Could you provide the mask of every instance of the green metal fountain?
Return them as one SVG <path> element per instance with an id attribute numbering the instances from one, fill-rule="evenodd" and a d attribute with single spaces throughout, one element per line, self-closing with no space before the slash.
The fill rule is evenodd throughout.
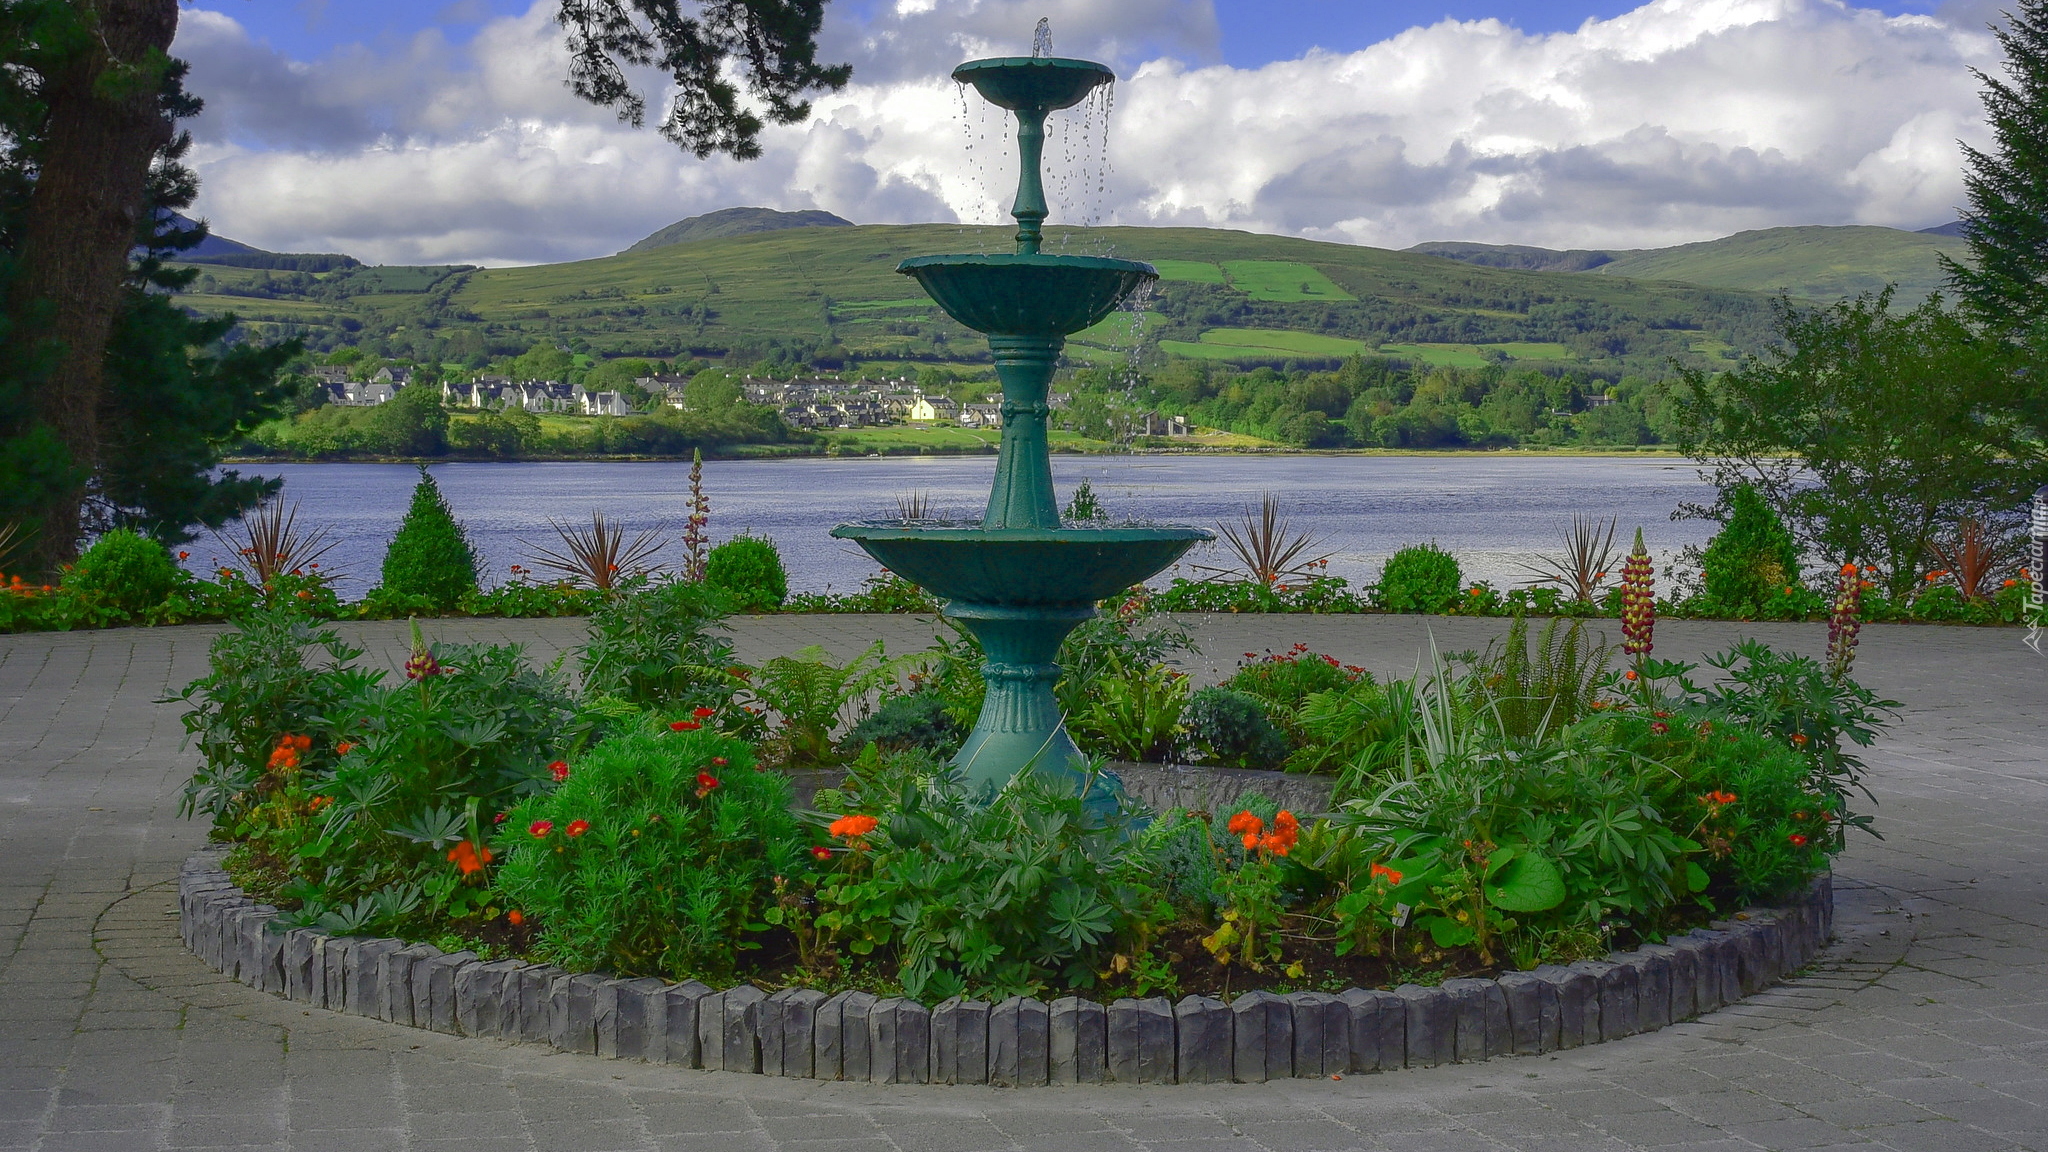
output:
<path id="1" fill-rule="evenodd" d="M 841 525 L 831 535 L 855 541 L 880 564 L 930 591 L 983 644 L 987 691 L 982 713 L 954 761 L 971 785 L 997 789 L 1026 769 L 1086 782 L 1085 760 L 1068 734 L 1052 688 L 1061 674 L 1055 657 L 1066 634 L 1096 613 L 1095 604 L 1165 569 L 1210 532 L 1185 526 L 1062 524 L 1052 481 L 1047 440 L 1048 388 L 1067 336 L 1101 322 L 1135 291 L 1157 278 L 1156 268 L 1140 261 L 1041 253 L 1041 229 L 1048 212 L 1040 173 L 1047 115 L 1078 104 L 1115 75 L 1104 65 L 1080 60 L 1038 56 L 979 60 L 960 65 L 951 75 L 1017 117 L 1022 166 L 1012 214 L 1017 222 L 1014 254 L 925 256 L 900 264 L 953 319 L 988 336 L 1003 394 L 1000 452 L 985 516 L 978 522 L 880 520 Z"/>

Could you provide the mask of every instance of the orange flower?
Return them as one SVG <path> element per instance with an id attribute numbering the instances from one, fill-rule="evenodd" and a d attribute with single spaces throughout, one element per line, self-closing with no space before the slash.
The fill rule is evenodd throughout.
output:
<path id="1" fill-rule="evenodd" d="M 525 919 L 522 911 L 516 909 L 506 912 L 506 918 L 509 923 L 516 927 L 522 925 Z"/>
<path id="2" fill-rule="evenodd" d="M 828 833 L 832 836 L 852 841 L 862 838 L 875 830 L 880 822 L 875 816 L 863 814 L 848 814 L 834 821 L 828 828 Z"/>
<path id="3" fill-rule="evenodd" d="M 1794 733 L 1791 737 L 1791 741 L 1794 745 L 1804 747 L 1809 741 L 1809 737 L 1803 733 Z"/>
<path id="4" fill-rule="evenodd" d="M 1255 835 L 1262 831 L 1264 821 L 1245 809 L 1232 817 L 1227 824 L 1227 830 L 1231 833 L 1237 835 L 1251 834 Z"/>
<path id="5" fill-rule="evenodd" d="M 1384 878 L 1390 887 L 1397 886 L 1402 883 L 1403 875 L 1400 871 L 1392 869 L 1384 865 L 1376 863 L 1369 866 L 1369 876 L 1375 879 Z"/>
<path id="6" fill-rule="evenodd" d="M 449 852 L 447 858 L 456 864 L 461 873 L 466 876 L 477 873 L 494 858 L 489 848 L 476 845 L 467 840 L 459 841 Z"/>
<path id="7" fill-rule="evenodd" d="M 343 741 L 336 745 L 336 751 L 337 755 L 347 755 L 355 747 L 354 743 L 347 741 Z"/>
<path id="8" fill-rule="evenodd" d="M 589 830 L 590 826 L 588 820 L 578 819 L 570 822 L 564 829 L 565 835 L 572 838 L 581 836 Z"/>
<path id="9" fill-rule="evenodd" d="M 1624 674 L 1625 679 L 1632 682 L 1639 678 L 1637 671 L 1633 669 L 1629 669 Z"/>

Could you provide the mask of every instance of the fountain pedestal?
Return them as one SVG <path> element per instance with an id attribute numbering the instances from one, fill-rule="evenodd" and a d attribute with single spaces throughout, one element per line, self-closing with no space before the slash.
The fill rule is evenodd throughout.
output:
<path id="1" fill-rule="evenodd" d="M 1049 385 L 1067 336 L 1100 322 L 1136 289 L 1158 277 L 1151 264 L 1103 257 L 1047 255 L 1038 251 L 1045 206 L 1039 164 L 1046 114 L 1075 104 L 1113 75 L 1099 63 L 1051 58 L 1012 58 L 970 62 L 955 70 L 954 78 L 974 84 L 988 100 L 1017 113 L 1023 160 L 1014 215 L 1019 225 L 1013 254 L 931 256 L 905 260 L 897 271 L 912 276 L 951 317 L 989 337 L 1002 390 L 1002 436 L 996 474 L 984 518 L 974 523 L 871 521 L 837 527 L 831 535 L 853 540 L 884 566 L 930 591 L 984 646 L 987 693 L 982 712 L 955 762 L 978 787 L 1000 787 L 1025 769 L 1083 780 L 1082 757 L 1066 730 L 1053 690 L 1060 673 L 1055 657 L 1066 634 L 1095 613 L 1095 603 L 1161 571 L 1210 532 L 1185 526 L 1062 526 L 1051 476 L 1047 435 Z"/>

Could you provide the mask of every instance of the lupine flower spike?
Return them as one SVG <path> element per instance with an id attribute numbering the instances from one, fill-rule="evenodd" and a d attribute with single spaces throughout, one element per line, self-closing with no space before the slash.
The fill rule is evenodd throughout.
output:
<path id="1" fill-rule="evenodd" d="M 1832 682 L 1839 683 L 1846 677 L 1853 662 L 1860 624 L 1860 600 L 1863 581 L 1855 564 L 1844 564 L 1840 569 L 1836 593 L 1831 607 L 1826 662 L 1827 674 Z"/>
<path id="2" fill-rule="evenodd" d="M 1621 581 L 1623 646 L 1625 654 L 1639 659 L 1652 652 L 1655 609 L 1653 564 L 1644 544 L 1641 529 L 1637 529 L 1633 548 L 1622 569 Z"/>

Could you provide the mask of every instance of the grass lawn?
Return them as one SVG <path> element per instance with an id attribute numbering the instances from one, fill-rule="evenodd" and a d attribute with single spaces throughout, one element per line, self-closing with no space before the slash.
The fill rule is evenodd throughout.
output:
<path id="1" fill-rule="evenodd" d="M 928 427 L 891 426 L 885 427 L 825 431 L 821 433 L 831 447 L 850 446 L 864 453 L 906 449 L 948 450 L 952 451 L 994 449 L 1000 442 L 1000 430 L 934 426 Z M 1071 432 L 1054 430 L 1047 435 L 1052 448 L 1084 452 L 1105 451 L 1110 445 Z"/>
<path id="2" fill-rule="evenodd" d="M 1159 347 L 1170 354 L 1191 358 L 1222 360 L 1253 359 L 1282 359 L 1290 357 L 1330 358 L 1369 353 L 1371 348 L 1363 341 L 1297 331 L 1247 328 L 1243 329 L 1212 329 L 1202 332 L 1199 343 L 1163 340 Z"/>
<path id="3" fill-rule="evenodd" d="M 1223 268 L 1229 276 L 1231 285 L 1257 301 L 1274 302 L 1352 302 L 1357 298 L 1339 286 L 1321 272 L 1306 264 L 1282 261 L 1240 260 L 1224 262 Z"/>
<path id="4" fill-rule="evenodd" d="M 1566 346 L 1554 343 L 1509 342 L 1485 345 L 1432 343 L 1385 344 L 1378 350 L 1384 354 L 1436 366 L 1461 367 L 1481 367 L 1494 362 L 1494 354 L 1499 351 L 1518 361 L 1568 360 L 1572 358 Z"/>
<path id="5" fill-rule="evenodd" d="M 1161 259 L 1148 261 L 1158 269 L 1162 280 L 1173 281 L 1218 284 L 1227 284 L 1223 269 L 1213 262 Z"/>

